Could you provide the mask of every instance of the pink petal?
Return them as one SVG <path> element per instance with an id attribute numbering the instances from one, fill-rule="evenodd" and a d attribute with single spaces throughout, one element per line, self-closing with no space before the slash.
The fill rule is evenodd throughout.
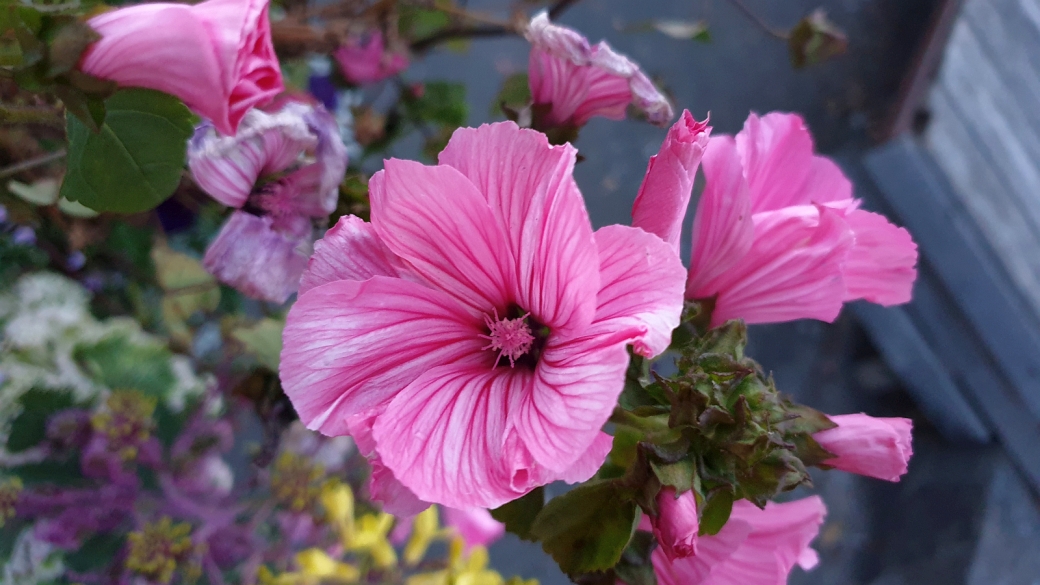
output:
<path id="1" fill-rule="evenodd" d="M 307 262 L 305 250 L 309 244 L 309 237 L 302 241 L 291 239 L 276 230 L 269 218 L 259 217 L 243 211 L 236 211 L 230 216 L 214 239 L 207 248 L 203 261 L 204 268 L 221 281 L 232 286 L 247 296 L 276 303 L 283 303 L 296 291 Z"/>
<path id="2" fill-rule="evenodd" d="M 588 67 L 578 65 L 565 59 L 558 58 L 533 46 L 529 58 L 529 81 L 533 102 L 551 106 L 544 119 L 544 123 L 555 126 L 571 124 L 576 111 L 581 107 L 586 98 L 588 90 Z M 623 88 L 614 87 L 604 84 L 605 88 L 614 95 L 611 101 L 615 106 L 612 111 L 606 103 L 605 113 L 609 119 L 623 119 L 630 95 L 627 85 L 623 80 L 619 80 Z M 616 107 L 619 101 L 623 104 L 620 108 Z M 617 91 L 624 91 L 619 97 Z"/>
<path id="3" fill-rule="evenodd" d="M 595 313 L 595 295 L 599 288 L 598 255 L 590 221 L 582 197 L 572 176 L 576 151 L 570 145 L 550 146 L 545 136 L 538 132 L 518 128 L 512 121 L 457 130 L 439 157 L 440 163 L 457 169 L 472 181 L 486 198 L 500 225 L 507 226 L 509 246 L 516 261 L 516 302 L 536 319 L 556 332 L 574 333 L 591 323 Z"/>
<path id="4" fill-rule="evenodd" d="M 505 526 L 493 518 L 485 508 L 456 508 L 444 507 L 444 524 L 454 529 L 464 541 L 467 549 L 476 546 L 488 546 L 502 537 L 505 532 Z"/>
<path id="5" fill-rule="evenodd" d="M 796 114 L 773 112 L 760 118 L 755 113 L 749 116 L 742 131 L 736 137 L 737 147 L 741 155 L 752 198 L 752 211 L 756 213 L 781 209 L 785 207 L 850 199 L 852 195 L 851 183 L 834 163 L 825 158 L 814 155 L 813 140 L 801 117 Z"/>
<path id="6" fill-rule="evenodd" d="M 442 292 L 405 280 L 375 276 L 365 281 L 338 280 L 312 289 L 301 295 L 289 313 L 283 337 L 280 371 L 283 387 L 305 425 L 330 436 L 350 433 L 348 418 L 383 405 L 432 366 L 456 362 L 468 356 L 483 357 L 480 323 L 469 317 L 457 302 Z"/>
<path id="7" fill-rule="evenodd" d="M 916 245 L 907 231 L 888 222 L 886 218 L 878 214 L 856 209 L 846 214 L 845 219 L 854 233 L 855 243 L 850 252 L 845 266 L 846 300 L 865 299 L 872 302 L 888 306 L 909 302 L 912 295 L 912 287 L 917 274 L 916 265 L 918 254 Z"/>
<path id="8" fill-rule="evenodd" d="M 400 517 L 411 517 L 421 512 L 430 506 L 429 502 L 422 501 L 410 490 L 398 481 L 390 469 L 384 466 L 378 457 L 374 457 L 370 462 L 372 473 L 369 480 L 368 490 L 372 500 L 380 504 L 384 512 Z"/>
<path id="9" fill-rule="evenodd" d="M 669 559 L 663 547 L 659 547 L 652 554 L 651 558 L 658 581 L 660 585 L 719 585 L 712 578 L 712 570 L 724 566 L 747 540 L 752 531 L 752 526 L 745 521 L 730 519 L 717 535 L 698 538 L 697 555 L 674 559 Z M 775 562 L 770 554 L 765 560 Z M 754 582 L 740 585 L 759 585 Z"/>
<path id="10" fill-rule="evenodd" d="M 602 466 L 612 448 L 613 442 L 613 437 L 601 431 L 596 437 L 591 445 L 582 456 L 578 458 L 571 467 L 555 476 L 553 480 L 560 480 L 572 484 L 581 483 L 587 481 L 595 475 Z"/>
<path id="11" fill-rule="evenodd" d="M 399 392 L 376 422 L 373 430 L 378 452 L 384 463 L 400 481 L 421 499 L 453 507 L 497 507 L 522 495 L 538 484 L 530 481 L 541 474 L 526 454 L 515 452 L 516 442 L 507 445 L 509 403 L 511 395 L 527 393 L 532 381 L 530 371 L 525 369 L 496 369 L 460 365 L 433 367 Z"/>
<path id="12" fill-rule="evenodd" d="M 338 280 L 350 280 L 361 281 L 376 276 L 399 277 L 404 270 L 400 260 L 380 240 L 371 224 L 355 216 L 350 215 L 341 217 L 335 226 L 326 232 L 325 236 L 315 243 L 315 249 L 300 283 L 300 294 L 323 284 Z"/>
<path id="13" fill-rule="evenodd" d="M 755 233 L 752 248 L 739 264 L 704 287 L 717 292 L 718 296 L 712 318 L 713 326 L 731 319 L 743 319 L 749 323 L 780 322 L 804 318 L 812 318 L 830 322 L 838 316 L 845 294 L 842 272 L 843 264 L 853 243 L 851 231 L 838 212 L 825 207 L 804 206 L 754 215 Z"/>
<path id="14" fill-rule="evenodd" d="M 650 158 L 646 173 L 633 207 L 633 218 L 632 225 L 656 235 L 672 246 L 678 255 L 683 222 L 691 195 L 696 172 L 708 143 L 709 128 L 706 122 L 697 122 L 688 110 L 684 110 L 679 119 L 669 130 L 658 154 Z"/>
<path id="15" fill-rule="evenodd" d="M 597 297 L 596 323 L 618 331 L 628 331 L 637 353 L 646 357 L 653 357 L 663 352 L 670 345 L 672 331 L 679 325 L 683 304 L 686 271 L 676 251 L 658 237 L 633 227 L 613 225 L 599 229 L 595 234 L 600 256 L 600 277 L 602 286 Z"/>
<path id="16" fill-rule="evenodd" d="M 385 161 L 385 169 L 370 179 L 371 215 L 375 231 L 390 250 L 407 262 L 419 276 L 457 299 L 473 315 L 481 319 L 493 309 L 504 315 L 512 299 L 514 261 L 501 223 L 474 184 L 454 168 L 444 165 L 429 167 L 415 162 L 393 159 Z M 536 313 L 536 307 L 524 307 Z"/>
<path id="17" fill-rule="evenodd" d="M 551 336 L 539 361 L 533 382 L 525 392 L 514 395 L 515 423 L 518 434 L 535 460 L 549 470 L 559 473 L 570 469 L 600 435 L 600 431 L 612 412 L 623 386 L 629 358 L 624 346 L 629 336 L 626 332 L 615 332 L 608 324 L 591 328 L 588 336 L 569 340 Z"/>
<path id="18" fill-rule="evenodd" d="M 826 450 L 836 455 L 836 458 L 828 460 L 826 464 L 845 471 L 896 482 L 907 472 L 909 459 L 912 455 L 911 436 L 912 422 L 905 418 L 877 418 L 862 414 L 857 414 L 829 416 L 838 427 L 816 433 L 812 436 Z"/>
<path id="19" fill-rule="evenodd" d="M 175 95 L 201 115 L 211 120 L 222 133 L 233 135 L 241 119 L 250 108 L 268 101 L 283 90 L 281 75 L 271 41 L 266 0 L 209 0 L 193 6 L 166 3 L 144 4 L 103 13 L 90 19 L 88 24 L 103 36 L 88 49 L 80 63 L 80 70 L 95 76 L 114 81 L 125 87 L 146 87 Z"/>
<path id="20" fill-rule="evenodd" d="M 409 59 L 403 54 L 386 52 L 385 41 L 381 31 L 375 30 L 368 35 L 367 39 L 351 38 L 343 45 L 334 51 L 333 56 L 337 61 L 346 79 L 350 82 L 357 85 L 377 82 L 397 74 L 407 68 Z"/>
<path id="21" fill-rule="evenodd" d="M 703 158 L 703 167 L 706 179 L 704 191 L 699 201 L 693 225 L 693 249 L 686 291 L 687 298 L 696 299 L 711 297 L 719 292 L 718 287 L 708 286 L 721 275 L 738 264 L 751 249 L 755 230 L 750 210 L 751 205 L 748 187 L 743 174 L 743 168 L 733 138 L 726 136 L 712 137 Z"/>

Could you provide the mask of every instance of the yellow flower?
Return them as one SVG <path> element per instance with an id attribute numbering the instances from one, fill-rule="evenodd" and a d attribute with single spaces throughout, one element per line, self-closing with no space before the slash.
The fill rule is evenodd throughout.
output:
<path id="1" fill-rule="evenodd" d="M 337 480 L 332 480 L 323 486 L 319 499 L 326 512 L 328 521 L 337 529 L 344 546 L 350 546 L 355 532 L 354 515 L 354 496 L 349 486 Z"/>
<path id="2" fill-rule="evenodd" d="M 408 565 L 413 566 L 419 563 L 425 555 L 428 548 L 434 540 L 452 534 L 447 530 L 439 527 L 437 506 L 431 506 L 415 517 L 412 526 L 411 534 L 404 550 L 404 560 Z"/>
<path id="3" fill-rule="evenodd" d="M 444 570 L 418 574 L 407 579 L 406 585 L 506 585 L 505 581 L 499 573 L 487 567 L 489 560 L 487 548 L 480 546 L 473 546 L 468 555 L 464 556 L 465 542 L 460 538 L 456 537 L 451 541 L 449 553 L 449 567 Z M 510 580 L 509 585 L 538 585 L 537 580 L 522 581 L 514 578 Z"/>
<path id="4" fill-rule="evenodd" d="M 345 582 L 356 582 L 360 577 L 360 572 L 356 567 L 336 560 L 331 557 L 323 550 L 316 548 L 310 548 L 297 554 L 295 559 L 304 575 L 321 579 L 332 579 Z"/>
<path id="5" fill-rule="evenodd" d="M 387 538 L 394 521 L 394 517 L 385 513 L 377 514 L 367 514 L 361 517 L 355 525 L 355 531 L 353 539 L 349 544 L 348 548 L 355 551 L 365 551 L 371 556 L 375 565 L 379 568 L 389 568 L 395 565 L 397 560 L 396 553 Z"/>

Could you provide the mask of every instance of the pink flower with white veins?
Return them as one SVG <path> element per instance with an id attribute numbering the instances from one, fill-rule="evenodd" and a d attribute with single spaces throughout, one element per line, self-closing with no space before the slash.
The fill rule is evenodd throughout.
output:
<path id="1" fill-rule="evenodd" d="M 369 453 L 420 500 L 458 508 L 494 508 L 553 480 L 582 481 L 594 475 L 610 448 L 610 437 L 601 432 L 623 387 L 630 343 L 641 356 L 662 353 L 680 319 L 684 270 L 671 246 L 640 229 L 614 225 L 594 232 L 572 174 L 576 151 L 571 145 L 550 146 L 545 136 L 507 122 L 456 131 L 434 167 L 392 159 L 370 181 L 372 223 L 346 216 L 318 244 L 286 326 L 280 371 L 284 388 L 307 427 L 332 435 L 353 434 L 371 425 L 372 449 Z"/>
<path id="2" fill-rule="evenodd" d="M 812 139 L 801 118 L 795 114 L 772 113 L 762 117 L 752 114 L 737 137 L 715 136 L 710 139 L 701 161 L 707 181 L 693 223 L 693 249 L 686 294 L 689 299 L 715 299 L 711 325 L 739 318 L 749 323 L 768 323 L 810 318 L 833 322 L 845 301 L 864 299 L 887 306 L 908 302 L 916 275 L 917 248 L 905 229 L 894 226 L 882 216 L 859 208 L 860 201 L 852 197 L 852 184 L 832 161 L 814 154 Z M 638 199 L 633 212 L 636 226 L 652 229 L 655 224 L 668 225 L 685 213 L 685 204 L 649 206 Z M 687 191 L 664 196 L 689 200 Z M 654 178 L 649 170 L 644 185 Z"/>
<path id="3" fill-rule="evenodd" d="M 543 11 L 532 18 L 524 35 L 532 45 L 529 61 L 529 83 L 534 104 L 551 106 L 544 123 L 554 126 L 583 126 L 591 117 L 600 116 L 616 120 L 622 120 L 630 103 L 642 111 L 650 122 L 659 126 L 667 125 L 674 115 L 672 105 L 634 62 L 614 51 L 604 40 L 593 46 L 577 31 L 550 22 L 547 13 Z"/>

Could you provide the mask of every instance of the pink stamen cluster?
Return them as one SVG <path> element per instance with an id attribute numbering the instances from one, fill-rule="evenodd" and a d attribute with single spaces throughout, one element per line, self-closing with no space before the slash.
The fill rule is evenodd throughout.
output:
<path id="1" fill-rule="evenodd" d="M 495 309 L 493 319 L 485 314 L 485 322 L 490 333 L 479 336 L 491 342 L 481 349 L 498 351 L 499 355 L 495 363 L 496 368 L 503 356 L 508 357 L 511 367 L 515 367 L 515 360 L 526 354 L 531 349 L 534 339 L 531 329 L 526 320 L 530 313 L 526 313 L 517 319 L 500 319 Z"/>

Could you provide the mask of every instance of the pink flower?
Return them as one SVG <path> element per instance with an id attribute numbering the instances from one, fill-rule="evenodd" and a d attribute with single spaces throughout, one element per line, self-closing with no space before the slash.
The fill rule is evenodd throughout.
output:
<path id="1" fill-rule="evenodd" d="M 633 225 L 658 236 L 670 244 L 678 254 L 683 220 L 691 196 L 694 179 L 709 139 L 711 128 L 705 122 L 697 122 L 688 110 L 684 110 L 679 119 L 669 130 L 658 154 L 650 158 L 644 180 L 641 186 L 633 208 Z"/>
<path id="2" fill-rule="evenodd" d="M 838 427 L 816 433 L 812 436 L 822 447 L 837 457 L 824 463 L 840 470 L 895 482 L 907 472 L 909 459 L 912 455 L 911 436 L 912 422 L 905 418 L 876 418 L 861 413 L 857 414 L 828 416 Z"/>
<path id="3" fill-rule="evenodd" d="M 659 126 L 667 125 L 674 115 L 671 104 L 638 67 L 626 57 L 616 52 L 604 41 L 593 46 L 579 33 L 569 28 L 551 23 L 544 10 L 532 19 L 524 36 L 532 45 L 529 61 L 529 85 L 535 105 L 552 106 L 543 122 L 551 126 L 584 126 L 594 115 L 616 120 L 624 119 L 628 105 L 632 104 L 646 115 L 650 122 Z"/>
<path id="4" fill-rule="evenodd" d="M 345 44 L 339 47 L 333 54 L 347 80 L 358 85 L 377 82 L 397 74 L 407 68 L 409 64 L 407 56 L 403 53 L 386 51 L 383 33 L 377 30 L 370 34 L 365 38 L 353 37 Z"/>
<path id="5" fill-rule="evenodd" d="M 78 66 L 83 72 L 116 82 L 121 86 L 150 88 L 174 95 L 200 115 L 212 121 L 215 127 L 224 134 L 234 134 L 247 111 L 268 101 L 284 89 L 281 74 L 271 40 L 267 0 L 208 0 L 199 4 L 147 3 L 107 12 L 91 18 L 87 23 L 103 37 L 87 50 Z"/>
<path id="6" fill-rule="evenodd" d="M 696 554 L 699 525 L 698 513 L 692 491 L 677 497 L 674 488 L 662 488 L 656 499 L 659 515 L 651 520 L 653 532 L 665 555 L 671 561 Z"/>
<path id="7" fill-rule="evenodd" d="M 844 302 L 861 298 L 888 306 L 909 301 L 916 270 L 917 248 L 906 231 L 889 223 L 883 216 L 859 209 L 859 200 L 852 198 L 852 185 L 832 161 L 814 154 L 812 140 L 800 117 L 792 114 L 772 113 L 760 118 L 752 113 L 739 135 L 711 137 L 702 161 L 706 182 L 693 224 L 693 249 L 686 294 L 690 299 L 715 299 L 711 325 L 738 318 L 750 323 L 778 322 L 804 318 L 832 321 L 838 314 Z M 646 224 L 670 225 L 685 212 L 685 206 L 665 206 L 637 200 L 633 215 Z M 644 184 L 651 184 L 650 172 Z"/>
<path id="8" fill-rule="evenodd" d="M 445 524 L 454 529 L 466 544 L 467 549 L 474 546 L 488 546 L 502 537 L 505 532 L 505 526 L 493 518 L 488 510 L 481 508 L 468 508 L 460 509 L 447 507 L 443 510 Z"/>
<path id="9" fill-rule="evenodd" d="M 311 251 L 314 219 L 324 219 L 334 210 L 338 197 L 338 187 L 345 173 L 347 157 L 334 120 L 322 107 L 290 102 L 273 114 L 254 109 L 247 113 L 238 132 L 229 138 L 218 134 L 212 124 L 202 123 L 189 143 L 188 164 L 196 183 L 216 200 L 228 206 L 249 209 L 233 213 L 206 251 L 204 266 L 215 276 L 251 297 L 282 303 L 295 292 Z"/>
<path id="10" fill-rule="evenodd" d="M 818 562 L 817 554 L 809 545 L 816 536 L 827 510 L 817 495 L 792 502 L 779 504 L 770 502 L 763 511 L 744 499 L 736 502 L 729 520 L 717 535 L 700 537 L 695 555 L 674 560 L 670 560 L 662 548 L 653 551 L 652 560 L 659 585 L 784 585 L 791 570 L 796 564 L 807 570 L 813 568 Z"/>
<path id="11" fill-rule="evenodd" d="M 286 324 L 280 372 L 283 386 L 306 426 L 330 435 L 357 434 L 370 425 L 373 450 L 358 449 L 375 458 L 420 500 L 458 508 L 499 506 L 553 480 L 583 481 L 596 472 L 610 448 L 610 437 L 600 432 L 622 388 L 628 360 L 625 348 L 629 343 L 642 355 L 657 355 L 665 349 L 681 312 L 683 267 L 674 251 L 657 237 L 627 226 L 608 226 L 594 233 L 572 173 L 576 152 L 570 145 L 551 147 L 544 135 L 509 122 L 456 131 L 434 167 L 392 159 L 370 181 L 372 223 L 345 216 L 318 244 Z"/>

